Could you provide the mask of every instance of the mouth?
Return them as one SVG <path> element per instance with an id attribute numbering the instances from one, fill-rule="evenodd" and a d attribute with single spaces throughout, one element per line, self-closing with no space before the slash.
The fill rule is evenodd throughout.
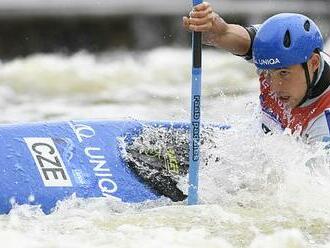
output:
<path id="1" fill-rule="evenodd" d="M 290 96 L 280 96 L 279 98 L 282 102 L 287 103 L 289 102 L 290 98 Z"/>

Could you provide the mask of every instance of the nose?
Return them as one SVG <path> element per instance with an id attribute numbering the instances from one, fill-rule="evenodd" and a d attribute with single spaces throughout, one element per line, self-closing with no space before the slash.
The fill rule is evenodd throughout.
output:
<path id="1" fill-rule="evenodd" d="M 270 83 L 271 91 L 277 93 L 278 93 L 282 91 L 284 87 L 283 86 L 283 81 L 280 79 L 276 79 L 272 78 L 270 79 Z"/>

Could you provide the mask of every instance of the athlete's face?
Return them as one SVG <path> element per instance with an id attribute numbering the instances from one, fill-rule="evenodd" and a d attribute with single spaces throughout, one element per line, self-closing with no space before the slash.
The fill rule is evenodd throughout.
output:
<path id="1" fill-rule="evenodd" d="M 266 75 L 267 79 L 271 86 L 271 91 L 275 93 L 281 101 L 289 107 L 293 108 L 297 107 L 306 94 L 307 88 L 307 84 L 306 79 L 305 72 L 302 66 L 300 64 L 294 65 L 287 68 L 278 69 L 272 70 L 268 70 L 265 75 Z M 319 66 L 320 62 L 320 56 L 314 53 L 307 63 L 310 77 L 312 81 L 314 73 Z"/>

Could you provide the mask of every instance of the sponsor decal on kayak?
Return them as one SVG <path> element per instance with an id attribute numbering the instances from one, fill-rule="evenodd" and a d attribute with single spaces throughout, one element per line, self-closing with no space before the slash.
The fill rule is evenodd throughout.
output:
<path id="1" fill-rule="evenodd" d="M 93 167 L 93 171 L 98 180 L 98 186 L 104 196 L 108 196 L 116 192 L 118 189 L 117 183 L 113 180 L 113 176 L 107 162 L 104 154 L 101 148 L 97 146 L 91 146 L 89 145 L 84 148 L 84 153 L 87 157 L 89 162 Z M 70 125 L 74 132 L 78 140 L 82 144 L 91 144 L 90 138 L 91 140 L 96 134 L 95 130 L 90 126 L 85 124 L 77 123 L 72 123 L 71 121 Z"/>
<path id="2" fill-rule="evenodd" d="M 50 138 L 41 138 L 29 137 L 24 139 L 32 155 L 36 165 L 38 169 L 43 182 L 46 187 L 71 187 L 72 183 L 62 159 L 52 139 Z"/>

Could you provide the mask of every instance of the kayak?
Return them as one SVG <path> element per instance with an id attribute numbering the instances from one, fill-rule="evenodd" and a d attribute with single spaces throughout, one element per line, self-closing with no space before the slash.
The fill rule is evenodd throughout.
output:
<path id="1" fill-rule="evenodd" d="M 0 182 L 0 213 L 4 214 L 9 212 L 14 205 L 28 204 L 39 205 L 45 213 L 50 213 L 55 207 L 57 202 L 73 195 L 84 198 L 97 197 L 115 197 L 124 202 L 134 203 L 157 199 L 164 195 L 174 201 L 184 201 L 187 195 L 177 187 L 179 178 L 187 176 L 188 166 L 188 139 L 189 123 L 155 122 L 92 120 L 82 120 L 80 121 L 31 123 L 27 124 L 0 125 L 0 161 L 1 165 Z M 219 128 L 229 128 L 220 124 Z"/>

